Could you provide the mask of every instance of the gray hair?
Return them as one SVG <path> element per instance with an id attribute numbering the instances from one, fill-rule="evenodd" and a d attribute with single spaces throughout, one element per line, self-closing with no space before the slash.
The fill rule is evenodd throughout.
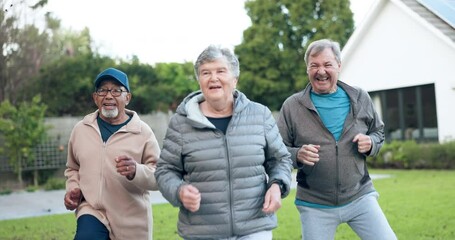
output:
<path id="1" fill-rule="evenodd" d="M 308 58 L 311 56 L 315 56 L 317 55 L 324 50 L 328 48 L 330 48 L 334 54 L 336 59 L 339 64 L 341 64 L 341 57 L 340 46 L 338 42 L 333 41 L 329 39 L 322 39 L 313 42 L 309 45 L 305 53 L 304 60 L 307 65 L 308 63 Z"/>
<path id="2" fill-rule="evenodd" d="M 206 63 L 215 61 L 216 60 L 221 58 L 225 58 L 228 62 L 230 71 L 231 71 L 235 78 L 239 79 L 240 72 L 239 63 L 239 62 L 236 56 L 227 48 L 223 48 L 218 46 L 210 45 L 199 55 L 195 63 L 194 68 L 195 74 L 197 79 L 200 80 L 199 79 L 198 75 L 200 66 Z"/>

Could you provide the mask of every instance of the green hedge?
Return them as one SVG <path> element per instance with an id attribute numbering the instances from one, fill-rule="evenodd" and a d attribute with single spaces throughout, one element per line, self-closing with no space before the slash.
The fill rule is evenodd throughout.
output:
<path id="1" fill-rule="evenodd" d="M 392 142 L 384 144 L 377 156 L 368 158 L 368 164 L 374 168 L 385 168 L 408 169 L 455 169 L 455 141 L 445 143 L 441 144 L 437 143 L 418 143 L 414 141 L 392 141 Z"/>

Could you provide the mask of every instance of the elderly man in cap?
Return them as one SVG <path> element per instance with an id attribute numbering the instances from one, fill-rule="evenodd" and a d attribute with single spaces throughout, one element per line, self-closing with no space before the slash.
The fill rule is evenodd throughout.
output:
<path id="1" fill-rule="evenodd" d="M 68 210 L 76 209 L 77 225 L 75 239 L 152 239 L 152 215 L 148 190 L 158 190 L 154 174 L 160 150 L 156 137 L 150 127 L 140 119 L 137 113 L 125 108 L 131 100 L 131 96 L 127 75 L 118 69 L 108 68 L 99 74 L 95 80 L 95 91 L 92 96 L 98 110 L 86 116 L 73 128 L 68 145 L 68 154 L 65 175 L 67 179 L 64 203 Z"/>

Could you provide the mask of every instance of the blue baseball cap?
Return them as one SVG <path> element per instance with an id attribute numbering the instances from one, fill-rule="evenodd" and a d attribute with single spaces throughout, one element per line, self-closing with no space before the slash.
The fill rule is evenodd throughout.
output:
<path id="1" fill-rule="evenodd" d="M 108 68 L 100 73 L 96 78 L 95 83 L 95 88 L 98 88 L 100 83 L 104 80 L 108 79 L 115 80 L 126 88 L 127 91 L 130 92 L 129 84 L 127 75 L 123 72 L 117 69 L 113 68 Z"/>

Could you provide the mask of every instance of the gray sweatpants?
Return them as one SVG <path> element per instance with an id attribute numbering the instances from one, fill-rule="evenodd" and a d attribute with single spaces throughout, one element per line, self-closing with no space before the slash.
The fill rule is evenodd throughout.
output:
<path id="1" fill-rule="evenodd" d="M 261 231 L 259 232 L 258 232 L 246 235 L 219 239 L 220 240 L 272 240 L 272 231 Z"/>
<path id="2" fill-rule="evenodd" d="M 324 209 L 325 208 L 314 208 L 302 206 L 296 206 L 300 213 L 300 217 L 302 226 L 302 240 L 330 240 L 334 239 L 337 226 L 343 223 L 347 223 L 362 240 L 395 240 L 397 238 L 380 207 L 377 200 L 380 195 L 376 192 L 372 192 L 361 197 L 353 202 L 341 207 Z"/>

